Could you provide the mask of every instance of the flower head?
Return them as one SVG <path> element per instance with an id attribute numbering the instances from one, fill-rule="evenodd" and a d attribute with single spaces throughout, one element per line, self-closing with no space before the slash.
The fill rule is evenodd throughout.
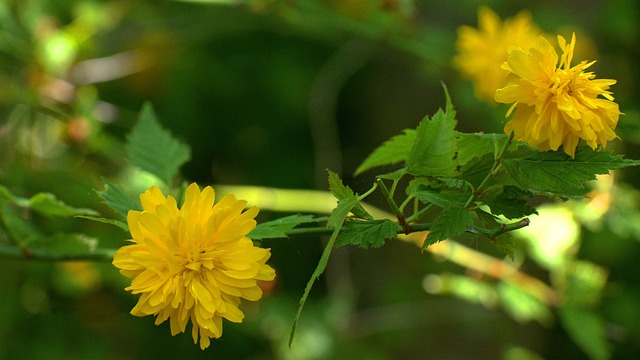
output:
<path id="1" fill-rule="evenodd" d="M 533 23 L 528 12 L 522 11 L 515 16 L 502 22 L 496 13 L 486 7 L 481 7 L 478 12 L 478 29 L 468 26 L 459 27 L 456 46 L 459 53 L 454 60 L 454 64 L 462 74 L 472 80 L 474 84 L 476 96 L 482 99 L 493 101 L 496 90 L 504 86 L 506 77 L 510 73 L 500 67 L 507 59 L 509 46 L 516 45 L 526 49 L 532 45 L 541 32 Z"/>
<path id="2" fill-rule="evenodd" d="M 564 152 L 573 157 L 579 140 L 583 138 L 594 151 L 600 144 L 604 149 L 608 141 L 615 139 L 616 135 L 614 131 L 621 113 L 609 89 L 617 81 L 609 79 L 595 79 L 594 72 L 585 72 L 594 62 L 583 61 L 571 68 L 571 63 L 575 46 L 575 33 L 569 43 L 562 37 L 558 35 L 558 42 L 564 54 L 559 58 L 552 45 L 543 37 L 539 37 L 530 49 L 515 47 L 510 48 L 508 60 L 502 67 L 513 74 L 513 81 L 496 92 L 495 101 L 502 103 L 513 104 L 507 115 L 508 116 L 515 110 L 513 117 L 505 126 L 505 132 L 509 134 L 513 131 L 516 139 L 527 142 L 531 146 L 537 146 L 541 151 L 556 150 L 562 145 Z"/>
<path id="3" fill-rule="evenodd" d="M 156 325 L 169 319 L 172 336 L 184 331 L 188 322 L 192 322 L 192 334 L 195 344 L 200 338 L 200 346 L 203 350 L 209 346 L 211 338 L 219 338 L 222 334 L 222 318 L 235 322 L 242 322 L 244 314 L 238 307 L 242 299 L 254 301 L 261 298 L 262 293 L 257 280 L 274 280 L 275 271 L 265 263 L 271 255 L 269 250 L 256 247 L 246 235 L 257 225 L 254 219 L 258 212 L 256 207 L 243 211 L 247 201 L 236 200 L 233 195 L 227 195 L 214 205 L 214 190 L 208 186 L 201 191 L 194 182 L 187 188 L 184 203 L 180 209 L 172 196 L 166 196 L 154 185 L 140 196 L 143 211 L 129 211 L 127 219 L 133 244 L 122 247 L 115 253 L 113 263 L 121 273 L 132 280 L 131 285 L 125 289 L 141 296 L 131 313 L 136 316 L 156 315 Z"/>

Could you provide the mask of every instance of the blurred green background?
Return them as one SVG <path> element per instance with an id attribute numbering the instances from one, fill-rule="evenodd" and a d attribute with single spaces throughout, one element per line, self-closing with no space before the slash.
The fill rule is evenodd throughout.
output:
<path id="1" fill-rule="evenodd" d="M 192 160 L 182 168 L 185 179 L 203 184 L 253 185 L 280 188 L 327 190 L 325 168 L 338 172 L 352 188 L 360 192 L 372 186 L 373 172 L 352 178 L 353 171 L 374 147 L 445 105 L 441 82 L 447 85 L 456 108 L 461 132 L 502 132 L 505 108 L 475 100 L 472 86 L 451 67 L 457 28 L 464 24 L 477 26 L 477 7 L 487 4 L 505 19 L 527 8 L 540 28 L 549 33 L 577 33 L 598 77 L 618 79 L 613 91 L 623 113 L 613 151 L 640 159 L 638 46 L 640 7 L 635 0 L 581 1 L 523 1 L 299 0 L 89 1 L 1 0 L 0 5 L 0 183 L 22 197 L 49 191 L 72 206 L 93 208 L 108 216 L 112 213 L 96 196 L 104 178 L 141 191 L 149 181 L 126 162 L 123 143 L 144 101 L 151 101 L 163 125 L 192 148 Z M 0 359 L 523 359 L 640 358 L 640 222 L 638 169 L 626 169 L 595 184 L 591 199 L 546 207 L 518 239 L 519 249 L 515 262 L 505 261 L 548 285 L 560 302 L 577 302 L 582 312 L 577 317 L 533 297 L 500 276 L 496 279 L 466 263 L 420 251 L 416 245 L 395 240 L 376 250 L 341 248 L 333 253 L 327 272 L 315 286 L 301 318 L 293 349 L 287 349 L 286 342 L 298 301 L 323 249 L 323 238 L 286 239 L 266 242 L 279 278 L 259 303 L 246 303 L 244 324 L 224 323 L 224 336 L 203 353 L 188 334 L 171 337 L 168 325 L 155 326 L 152 319 L 128 315 L 137 299 L 123 290 L 127 282 L 110 263 L 80 262 L 48 263 L 0 257 Z M 128 235 L 114 227 L 79 219 L 54 219 L 19 213 L 45 232 L 73 231 L 99 239 L 98 247 L 117 248 Z M 475 254 L 469 261 L 478 263 L 481 252 L 502 258 L 487 240 L 470 237 L 459 241 Z M 285 215 L 265 210 L 258 216 L 261 222 Z"/>

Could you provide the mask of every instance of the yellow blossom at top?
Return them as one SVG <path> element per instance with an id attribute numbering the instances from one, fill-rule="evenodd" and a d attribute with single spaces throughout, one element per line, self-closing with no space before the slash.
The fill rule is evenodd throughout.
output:
<path id="1" fill-rule="evenodd" d="M 201 191 L 194 182 L 186 190 L 184 203 L 180 209 L 172 196 L 166 196 L 154 185 L 140 196 L 143 211 L 129 211 L 127 219 L 133 244 L 122 247 L 115 253 L 113 263 L 121 273 L 132 280 L 131 285 L 124 290 L 141 295 L 131 313 L 136 316 L 156 315 L 156 325 L 169 319 L 172 336 L 184 331 L 188 322 L 192 322 L 192 336 L 196 344 L 200 338 L 200 346 L 203 350 L 209 346 L 211 338 L 219 338 L 222 334 L 222 318 L 238 323 L 243 321 L 244 314 L 238 307 L 242 299 L 255 301 L 261 298 L 263 292 L 256 282 L 274 280 L 275 271 L 265 263 L 270 257 L 270 250 L 256 247 L 246 235 L 257 226 L 254 218 L 258 212 L 256 207 L 243 211 L 247 201 L 238 200 L 232 195 L 227 195 L 214 205 L 215 192 L 209 185 Z"/>
<path id="2" fill-rule="evenodd" d="M 509 46 L 516 45 L 526 49 L 533 44 L 541 32 L 533 23 L 528 12 L 522 11 L 515 16 L 502 22 L 496 13 L 486 7 L 481 7 L 478 12 L 478 29 L 468 26 L 461 26 L 458 31 L 458 37 L 456 45 L 459 54 L 454 59 L 454 64 L 464 76 L 473 81 L 475 89 L 476 96 L 481 99 L 493 101 L 497 89 L 502 87 L 506 84 L 505 80 L 509 72 L 500 67 L 507 59 Z"/>
<path id="3" fill-rule="evenodd" d="M 544 37 L 539 37 L 530 49 L 511 47 L 507 61 L 503 67 L 513 74 L 513 80 L 506 86 L 496 92 L 495 101 L 502 103 L 513 104 L 507 115 L 508 116 L 515 110 L 513 117 L 505 126 L 506 134 L 514 132 L 515 139 L 525 141 L 531 146 L 537 146 L 541 151 L 556 150 L 562 145 L 564 152 L 574 158 L 579 139 L 583 139 L 594 151 L 600 144 L 604 149 L 608 141 L 615 139 L 616 135 L 614 131 L 621 113 L 609 89 L 617 81 L 609 79 L 596 79 L 594 72 L 585 72 L 594 62 L 583 61 L 571 67 L 576 40 L 574 33 L 569 44 L 562 36 L 558 36 L 558 42 L 564 54 L 559 58 L 554 48 Z"/>

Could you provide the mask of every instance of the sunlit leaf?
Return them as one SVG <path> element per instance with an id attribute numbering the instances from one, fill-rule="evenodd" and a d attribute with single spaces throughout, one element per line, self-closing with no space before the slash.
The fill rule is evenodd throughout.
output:
<path id="1" fill-rule="evenodd" d="M 455 114 L 450 98 L 447 93 L 447 101 L 446 112 L 441 109 L 430 119 L 425 117 L 416 130 L 416 137 L 406 162 L 406 166 L 408 173 L 418 176 L 452 176 L 456 169 L 457 164 L 455 160 L 456 152 L 456 148 L 455 133 L 454 129 L 456 125 Z"/>
<path id="2" fill-rule="evenodd" d="M 473 134 L 456 132 L 457 156 L 458 164 L 462 166 L 471 160 L 482 156 L 486 154 L 496 154 L 503 145 L 507 138 L 507 136 L 503 134 Z"/>
<path id="3" fill-rule="evenodd" d="M 254 230 L 250 232 L 247 236 L 254 240 L 273 238 L 288 238 L 287 232 L 299 225 L 305 223 L 316 222 L 320 219 L 312 215 L 301 215 L 297 214 L 278 219 L 271 221 L 258 224 Z"/>
<path id="4" fill-rule="evenodd" d="M 126 193 L 120 185 L 112 183 L 105 179 L 102 179 L 106 188 L 102 191 L 97 191 L 98 196 L 114 211 L 121 216 L 121 219 L 126 219 L 129 210 L 141 210 L 140 203 Z"/>
<path id="5" fill-rule="evenodd" d="M 328 176 L 329 188 L 332 194 L 339 200 L 345 199 L 354 195 L 353 191 L 350 187 L 343 184 L 343 182 L 337 174 L 329 170 L 328 171 Z M 364 219 L 374 219 L 360 204 L 356 204 L 351 210 L 351 211 L 356 217 Z"/>
<path id="6" fill-rule="evenodd" d="M 341 230 L 336 242 L 336 246 L 351 245 L 356 245 L 366 249 L 370 247 L 377 248 L 384 245 L 385 240 L 395 238 L 401 228 L 396 222 L 386 219 L 381 220 L 361 221 L 357 220 L 345 222 L 342 230 Z"/>
<path id="7" fill-rule="evenodd" d="M 171 184 L 171 179 L 177 174 L 179 169 L 184 163 L 190 159 L 191 155 L 189 146 L 175 139 L 170 132 L 162 128 L 150 103 L 145 103 L 141 111 L 138 121 L 127 138 L 127 142 L 126 149 L 131 163 L 143 170 L 155 175 L 167 184 Z"/>
<path id="8" fill-rule="evenodd" d="M 78 215 L 75 217 L 90 220 L 107 224 L 113 225 L 120 228 L 125 231 L 129 231 L 129 227 L 128 227 L 127 223 L 118 220 L 97 216 Z"/>
<path id="9" fill-rule="evenodd" d="M 358 203 L 359 199 L 356 195 L 352 195 L 338 201 L 338 205 L 332 212 L 326 225 L 334 229 L 324 250 L 318 264 L 306 286 L 303 295 L 300 300 L 300 304 L 294 320 L 293 322 L 288 344 L 291 346 L 294 338 L 297 325 L 303 309 L 314 283 L 322 274 L 326 268 L 329 258 L 341 229 L 344 222 L 352 208 Z"/>
<path id="10" fill-rule="evenodd" d="M 38 193 L 29 199 L 30 208 L 35 211 L 44 215 L 53 216 L 71 217 L 78 215 L 89 215 L 94 216 L 99 214 L 95 210 L 83 208 L 74 208 L 57 199 L 54 194 L 46 193 Z"/>
<path id="11" fill-rule="evenodd" d="M 582 146 L 577 149 L 575 159 L 560 151 L 550 152 L 538 152 L 532 151 L 524 157 L 503 159 L 504 167 L 520 188 L 557 193 L 573 192 L 584 187 L 584 183 L 589 180 L 595 180 L 597 174 L 607 174 L 611 170 L 624 167 L 640 165 L 640 161 L 625 159 L 619 155 L 614 155 L 607 151 L 594 151 L 586 146 Z"/>
<path id="12" fill-rule="evenodd" d="M 412 129 L 405 129 L 402 134 L 397 135 L 386 141 L 379 147 L 374 150 L 355 171 L 354 175 L 358 175 L 370 169 L 377 167 L 399 163 L 406 160 L 414 143 L 416 135 L 416 131 Z"/>
<path id="13" fill-rule="evenodd" d="M 44 215 L 49 216 L 72 217 L 78 215 L 88 215 L 92 216 L 99 215 L 95 210 L 84 208 L 76 208 L 71 206 L 56 198 L 55 194 L 47 193 L 38 193 L 27 199 L 11 193 L 6 187 L 0 186 L 0 200 L 8 201 L 19 207 L 26 208 Z"/>

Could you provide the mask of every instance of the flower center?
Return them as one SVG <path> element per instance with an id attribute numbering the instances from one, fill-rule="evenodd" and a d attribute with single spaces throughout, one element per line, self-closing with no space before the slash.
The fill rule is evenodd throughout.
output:
<path id="1" fill-rule="evenodd" d="M 203 263 L 200 260 L 200 255 L 205 252 L 201 250 L 190 249 L 182 252 L 178 256 L 178 261 L 183 267 L 192 271 L 199 272 Z"/>

